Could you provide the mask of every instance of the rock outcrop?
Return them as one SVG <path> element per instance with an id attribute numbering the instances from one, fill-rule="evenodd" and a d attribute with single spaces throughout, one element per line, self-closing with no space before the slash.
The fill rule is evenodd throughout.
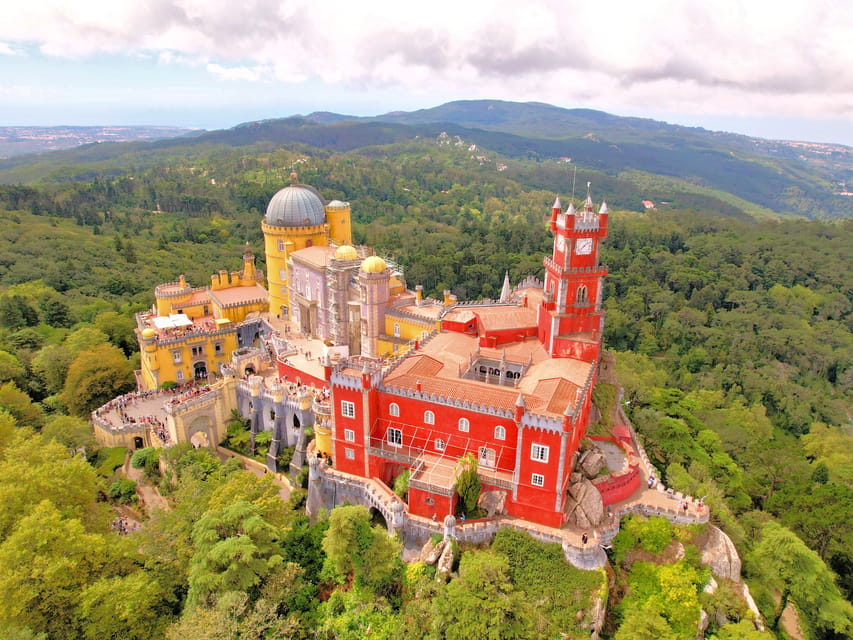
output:
<path id="1" fill-rule="evenodd" d="M 434 543 L 431 537 L 425 544 L 420 553 L 419 559 L 426 564 L 433 565 L 438 561 L 448 542 L 447 540 L 441 540 L 437 543 Z"/>
<path id="2" fill-rule="evenodd" d="M 741 579 L 741 561 L 734 545 L 728 536 L 717 527 L 709 524 L 707 537 L 700 548 L 702 554 L 701 561 L 709 567 L 714 575 L 739 583 Z"/>
<path id="3" fill-rule="evenodd" d="M 598 527 L 604 522 L 605 512 L 601 495 L 589 479 L 578 473 L 573 473 L 570 478 L 569 494 L 567 498 L 567 520 L 569 525 L 582 529 L 590 529 Z"/>
<path id="4" fill-rule="evenodd" d="M 582 454 L 577 465 L 577 470 L 581 472 L 586 478 L 593 479 L 597 477 L 606 465 L 606 459 L 604 454 L 598 447 L 593 445 Z"/>
<path id="5" fill-rule="evenodd" d="M 444 546 L 436 567 L 436 580 L 446 580 L 449 576 L 453 567 L 454 559 L 453 544 L 448 540 L 444 540 Z"/>
<path id="6" fill-rule="evenodd" d="M 478 501 L 478 506 L 487 512 L 487 517 L 492 518 L 496 515 L 503 514 L 507 492 L 502 490 L 497 490 L 493 491 L 487 491 L 482 493 Z"/>

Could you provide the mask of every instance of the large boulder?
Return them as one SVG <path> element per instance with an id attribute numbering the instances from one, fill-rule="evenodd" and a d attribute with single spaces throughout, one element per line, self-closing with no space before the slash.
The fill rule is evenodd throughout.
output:
<path id="1" fill-rule="evenodd" d="M 589 479 L 581 478 L 580 480 L 572 483 L 569 488 L 567 502 L 567 522 L 571 526 L 583 529 L 590 529 L 598 527 L 605 521 L 605 511 L 601 495 Z"/>
<path id="2" fill-rule="evenodd" d="M 482 492 L 478 500 L 478 506 L 487 512 L 487 516 L 491 518 L 498 514 L 503 514 L 507 492 L 500 490 Z"/>
<path id="3" fill-rule="evenodd" d="M 436 543 L 430 538 L 426 543 L 423 548 L 420 555 L 420 560 L 429 565 L 434 565 L 438 560 L 444 550 L 444 548 L 448 543 L 448 541 L 443 539 Z"/>
<path id="4" fill-rule="evenodd" d="M 454 560 L 453 544 L 446 540 L 444 546 L 436 567 L 436 580 L 441 581 L 445 581 L 450 574 L 453 566 Z"/>
<path id="5" fill-rule="evenodd" d="M 740 583 L 741 561 L 733 543 L 727 535 L 715 526 L 709 524 L 706 537 L 700 548 L 702 555 L 701 561 L 709 567 L 714 575 Z"/>
<path id="6" fill-rule="evenodd" d="M 594 445 L 584 452 L 579 459 L 577 467 L 583 474 L 586 478 L 595 479 L 606 465 L 606 459 L 604 453 L 596 446 Z"/>

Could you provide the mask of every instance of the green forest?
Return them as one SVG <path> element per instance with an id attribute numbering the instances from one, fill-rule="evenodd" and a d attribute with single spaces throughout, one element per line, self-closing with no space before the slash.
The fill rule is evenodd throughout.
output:
<path id="1" fill-rule="evenodd" d="M 440 139 L 421 139 L 343 152 L 261 143 L 246 147 L 207 145 L 133 151 L 105 160 L 15 168 L 40 179 L 0 187 L 0 567 L 0 626 L 9 638 L 397 638 L 501 638 L 588 638 L 585 616 L 599 597 L 608 604 L 604 636 L 618 640 L 694 637 L 699 608 L 715 614 L 706 638 L 753 638 L 748 614 L 726 584 L 712 598 L 701 592 L 709 577 L 692 544 L 704 532 L 653 520 L 624 522 L 607 573 L 574 571 L 554 549 L 512 532 L 502 532 L 490 548 L 463 548 L 453 579 L 438 582 L 429 567 L 399 561 L 401 540 L 390 539 L 358 508 L 337 509 L 312 525 L 302 513 L 301 491 L 284 504 L 275 485 L 205 453 L 180 447 L 131 461 L 166 496 L 170 509 L 151 512 L 142 529 L 122 536 L 113 530 L 116 508 L 136 494 L 122 471 L 126 453 L 95 448 L 86 418 L 92 409 L 132 387 L 137 360 L 133 315 L 153 303 L 153 286 L 183 274 L 197 287 L 219 268 L 236 268 L 246 241 L 262 261 L 260 222 L 266 203 L 294 170 L 326 198 L 352 202 L 355 240 L 404 265 L 408 285 L 422 284 L 431 296 L 450 288 L 461 300 L 496 297 L 507 269 L 513 282 L 542 272 L 542 258 L 552 248 L 546 220 L 556 194 L 568 205 L 573 179 L 563 163 L 507 158 Z M 780 616 L 788 604 L 796 608 L 805 638 L 838 639 L 853 634 L 853 420 L 853 219 L 828 222 L 772 217 L 720 192 L 672 192 L 665 207 L 641 213 L 628 206 L 637 191 L 634 177 L 578 169 L 577 182 L 591 180 L 593 199 L 607 198 L 612 214 L 601 260 L 607 264 L 605 346 L 614 356 L 627 410 L 662 480 L 677 491 L 705 497 L 715 523 L 731 537 L 744 560 L 743 574 L 773 635 L 787 638 Z M 672 558 L 671 545 L 684 547 L 681 559 Z"/>

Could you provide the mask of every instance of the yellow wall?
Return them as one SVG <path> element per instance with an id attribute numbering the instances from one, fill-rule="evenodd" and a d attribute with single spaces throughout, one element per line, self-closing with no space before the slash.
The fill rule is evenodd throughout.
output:
<path id="1" fill-rule="evenodd" d="M 193 363 L 203 360 L 206 362 L 208 373 L 219 371 L 219 363 L 230 363 L 232 352 L 238 348 L 236 329 L 229 329 L 203 334 L 195 334 L 180 340 L 170 340 L 166 343 L 162 344 L 152 339 L 142 339 L 141 366 L 143 382 L 146 389 L 155 389 L 165 382 L 188 382 L 194 379 Z M 201 346 L 203 350 L 201 354 L 193 358 L 191 348 Z M 180 352 L 180 363 L 175 363 L 174 352 Z M 180 369 L 183 373 L 183 380 L 178 380 L 177 373 Z M 220 352 L 216 351 L 216 344 L 221 344 Z"/>
<path id="2" fill-rule="evenodd" d="M 259 302 L 233 307 L 222 308 L 214 304 L 215 314 L 216 317 L 230 320 L 233 323 L 239 323 L 245 320 L 248 315 L 253 312 L 265 312 L 268 308 L 268 304 L 265 300 Z"/>
<path id="3" fill-rule="evenodd" d="M 262 230 L 264 234 L 269 298 L 269 312 L 275 315 L 280 315 L 282 305 L 288 309 L 288 317 L 293 314 L 290 310 L 288 285 L 289 277 L 288 257 L 293 252 L 307 247 L 309 239 L 312 246 L 327 246 L 329 233 L 327 224 L 310 227 L 293 228 L 272 226 L 262 221 Z M 279 249 L 279 241 L 284 242 L 284 249 Z"/>
<path id="4" fill-rule="evenodd" d="M 345 244 L 350 245 L 352 244 L 351 210 L 348 204 L 344 206 L 327 206 L 325 209 L 329 232 L 329 237 L 334 244 L 341 245 Z"/>
<path id="5" fill-rule="evenodd" d="M 428 333 L 438 330 L 437 323 L 426 318 L 418 321 L 412 319 L 395 317 L 386 313 L 385 320 L 385 335 L 397 337 L 406 340 L 422 339 L 424 330 Z M 398 324 L 400 329 L 399 336 L 395 336 L 394 325 Z"/>

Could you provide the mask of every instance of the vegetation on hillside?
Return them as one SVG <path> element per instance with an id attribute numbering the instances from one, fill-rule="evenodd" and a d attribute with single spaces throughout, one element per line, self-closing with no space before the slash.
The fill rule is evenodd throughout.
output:
<path id="1" fill-rule="evenodd" d="M 410 285 L 421 284 L 434 296 L 449 288 L 462 299 L 498 296 L 505 269 L 515 283 L 526 275 L 542 275 L 542 258 L 552 245 L 544 219 L 557 192 L 566 203 L 570 181 L 564 165 L 510 159 L 507 171 L 497 171 L 493 152 L 481 162 L 463 145 L 430 138 L 341 154 L 307 149 L 202 147 L 145 154 L 56 170 L 45 182 L 0 187 L 0 501 L 0 552 L 12 564 L 0 583 L 0 603 L 0 624 L 53 637 L 204 637 L 204 629 L 238 629 L 242 637 L 383 637 L 404 625 L 427 637 L 476 636 L 478 613 L 501 602 L 526 603 L 541 585 L 517 563 L 529 542 L 464 554 L 459 576 L 442 588 L 423 567 L 403 569 L 392 561 L 396 546 L 379 540 L 353 511 L 337 530 L 353 531 L 357 547 L 386 560 L 362 575 L 357 555 L 340 555 L 352 540 L 322 544 L 332 520 L 312 525 L 271 497 L 273 489 L 199 453 L 175 448 L 165 462 L 173 509 L 152 518 L 132 545 L 109 530 L 105 499 L 131 500 L 129 485 L 115 484 L 124 456 L 74 456 L 73 451 L 93 444 L 81 418 L 109 397 L 129 388 L 136 361 L 132 314 L 152 304 L 152 286 L 183 274 L 200 286 L 218 269 L 236 267 L 245 241 L 250 241 L 263 268 L 259 223 L 265 205 L 293 168 L 327 197 L 352 200 L 356 239 L 403 263 Z M 797 607 L 804 625 L 815 638 L 843 637 L 850 625 L 849 600 L 853 592 L 853 452 L 849 413 L 853 402 L 853 222 L 754 221 L 732 200 L 683 193 L 673 197 L 671 208 L 647 213 L 614 210 L 602 257 L 611 272 L 606 281 L 606 347 L 614 351 L 625 404 L 662 479 L 673 488 L 706 498 L 716 523 L 732 537 L 745 559 L 745 573 L 768 622 L 775 622 L 783 598 Z M 682 623 L 642 596 L 647 585 L 669 579 L 657 569 L 638 567 L 625 575 L 631 591 L 619 614 L 658 629 L 662 618 L 676 634 Z M 550 628 L 521 604 L 514 611 L 493 610 L 519 638 L 550 634 Z M 466 602 L 465 617 L 453 605 L 456 594 L 486 581 L 492 586 L 486 602 Z M 630 182 L 601 176 L 608 201 L 636 198 Z M 43 553 L 45 557 L 43 591 L 33 591 L 26 567 Z M 693 603 L 703 577 L 698 573 L 679 586 Z M 71 584 L 60 581 L 60 557 L 73 558 Z M 786 575 L 816 578 L 814 584 L 779 581 Z M 37 538 L 42 546 L 23 552 L 21 546 Z M 815 592 L 831 609 L 814 606 Z M 717 637 L 735 637 L 723 626 Z M 210 546 L 214 530 L 222 546 Z"/>

